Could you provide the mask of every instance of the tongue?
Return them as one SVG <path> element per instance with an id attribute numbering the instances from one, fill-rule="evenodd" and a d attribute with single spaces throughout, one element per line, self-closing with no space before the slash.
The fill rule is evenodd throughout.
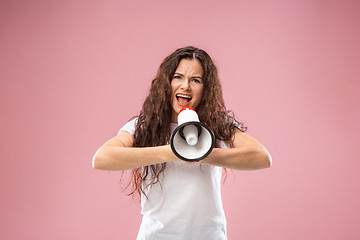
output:
<path id="1" fill-rule="evenodd" d="M 180 97 L 178 99 L 180 105 L 186 105 L 189 101 L 189 99 Z"/>

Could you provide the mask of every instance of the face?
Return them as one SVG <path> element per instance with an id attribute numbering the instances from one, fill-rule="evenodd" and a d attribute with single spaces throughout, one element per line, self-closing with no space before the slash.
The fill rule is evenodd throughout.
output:
<path id="1" fill-rule="evenodd" d="M 199 61 L 195 59 L 194 60 L 186 59 L 182 59 L 179 64 L 172 79 L 171 84 L 172 91 L 171 100 L 171 104 L 173 109 L 172 116 L 172 122 L 177 122 L 177 115 L 180 110 L 185 106 L 189 106 L 196 110 L 196 108 L 199 104 L 202 98 L 203 94 L 203 70 L 201 65 Z"/>

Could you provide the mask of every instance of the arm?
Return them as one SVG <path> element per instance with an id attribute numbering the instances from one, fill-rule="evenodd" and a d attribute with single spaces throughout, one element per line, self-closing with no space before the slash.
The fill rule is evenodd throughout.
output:
<path id="1" fill-rule="evenodd" d="M 201 161 L 201 163 L 223 167 L 228 168 L 240 170 L 253 170 L 265 168 L 269 168 L 272 163 L 271 157 L 267 150 L 262 144 L 252 137 L 244 133 L 237 129 L 234 137 L 233 148 L 224 149 L 218 148 L 214 148 L 210 155 L 208 157 Z"/>
<path id="2" fill-rule="evenodd" d="M 179 160 L 173 153 L 169 145 L 156 147 L 147 147 L 141 148 L 133 147 L 134 143 L 134 137 L 129 133 L 125 131 L 120 131 L 118 135 L 108 141 L 96 151 L 92 161 L 93 168 L 103 170 L 122 170 L 131 169 L 154 164 L 161 163 L 169 161 L 177 161 Z"/>

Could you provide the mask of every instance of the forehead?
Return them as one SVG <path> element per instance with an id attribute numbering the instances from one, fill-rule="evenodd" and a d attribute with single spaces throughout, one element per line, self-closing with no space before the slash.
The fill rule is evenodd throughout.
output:
<path id="1" fill-rule="evenodd" d="M 175 72 L 176 73 L 180 73 L 186 75 L 184 74 L 191 75 L 197 75 L 202 76 L 203 74 L 203 69 L 200 62 L 196 59 L 182 59 L 179 63 Z"/>

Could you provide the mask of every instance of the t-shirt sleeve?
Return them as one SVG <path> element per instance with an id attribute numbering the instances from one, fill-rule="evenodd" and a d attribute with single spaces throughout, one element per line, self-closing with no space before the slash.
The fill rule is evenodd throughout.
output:
<path id="1" fill-rule="evenodd" d="M 137 118 L 133 119 L 126 123 L 118 132 L 119 134 L 120 132 L 121 131 L 126 131 L 133 135 L 134 135 L 135 131 L 136 121 L 137 123 Z"/>

